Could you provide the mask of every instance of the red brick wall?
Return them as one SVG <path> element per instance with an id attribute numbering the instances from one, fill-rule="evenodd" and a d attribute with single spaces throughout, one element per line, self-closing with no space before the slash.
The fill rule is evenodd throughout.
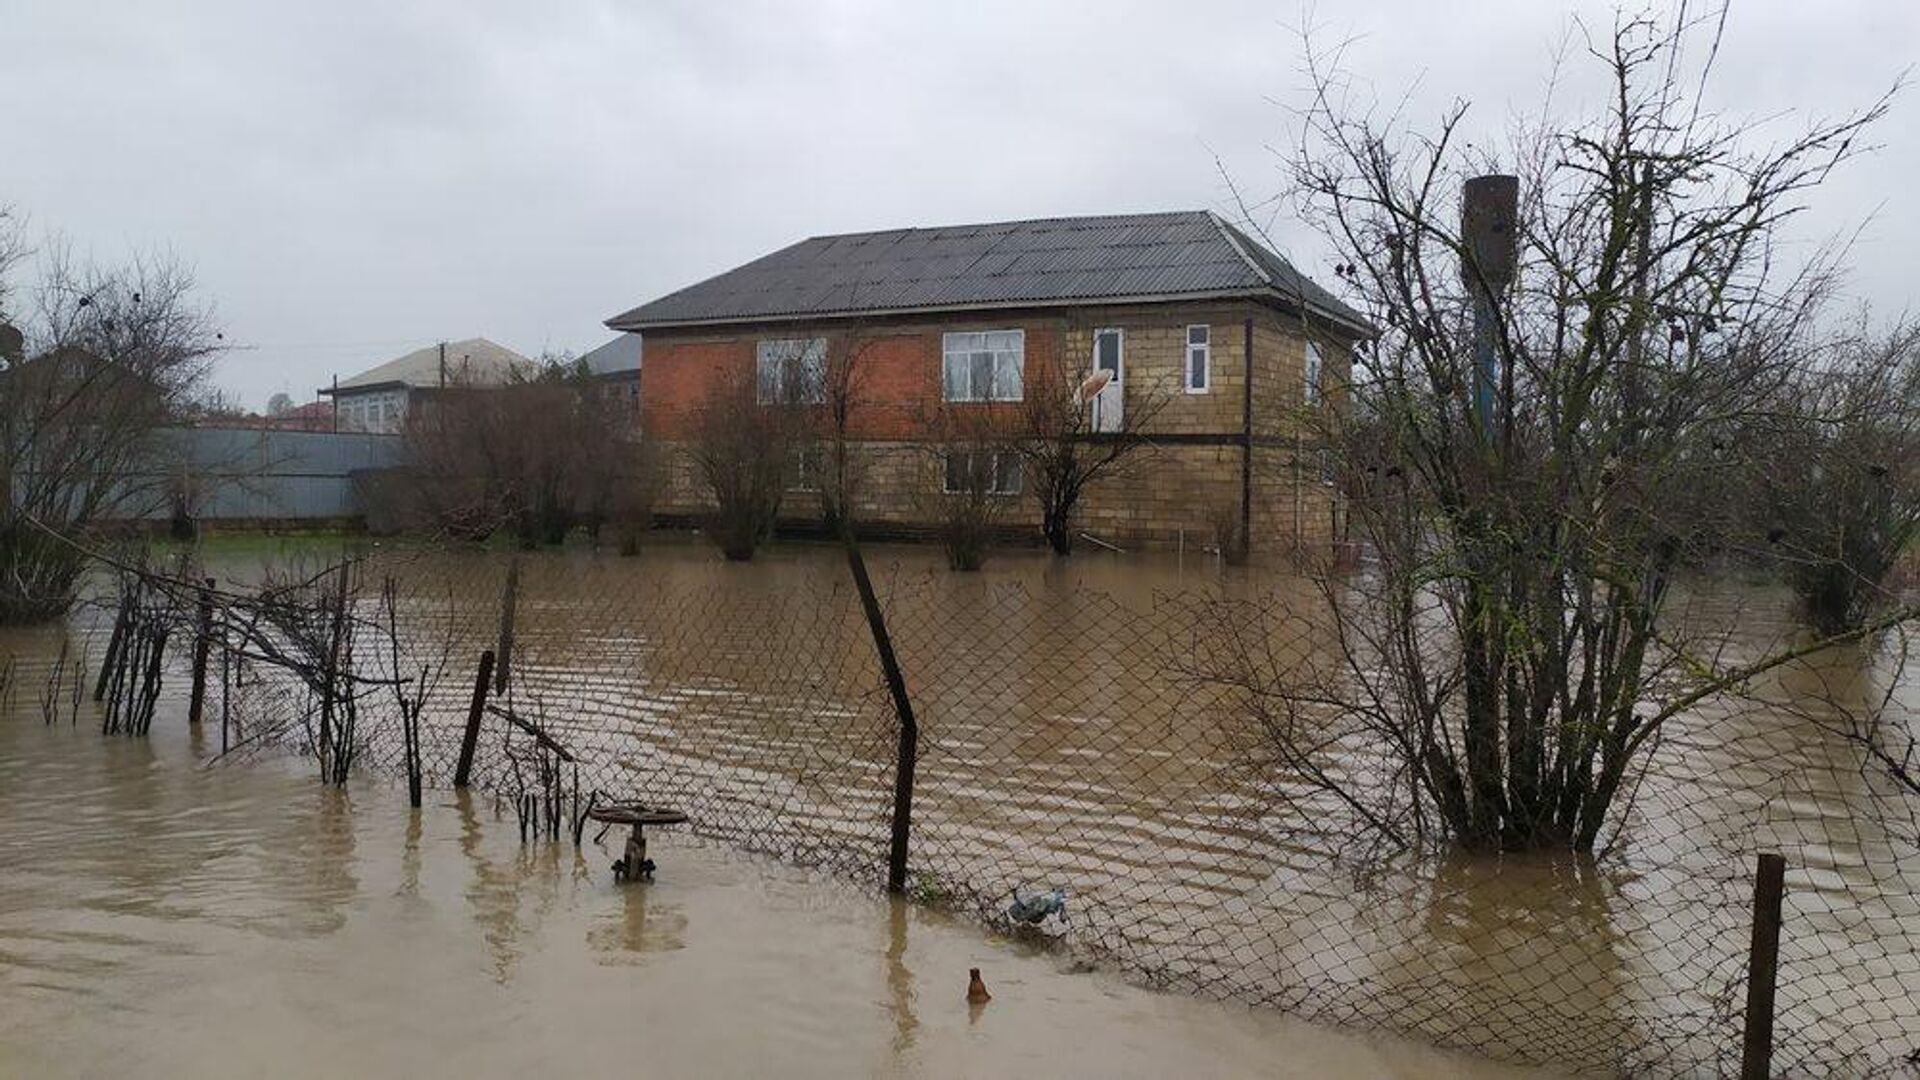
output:
<path id="1" fill-rule="evenodd" d="M 881 440 L 915 439 L 941 402 L 942 333 L 992 329 L 1025 330 L 1026 384 L 1035 387 L 1057 358 L 1063 330 L 1059 320 L 1002 318 L 834 332 L 775 324 L 725 335 L 665 332 L 646 335 L 641 398 L 644 430 L 652 437 L 672 441 L 688 438 L 695 412 L 712 388 L 728 376 L 751 377 L 757 341 L 774 338 L 826 336 L 836 358 L 854 350 L 860 381 L 849 426 L 855 438 Z M 981 409 L 1006 409 L 1018 406 L 985 406 Z"/>

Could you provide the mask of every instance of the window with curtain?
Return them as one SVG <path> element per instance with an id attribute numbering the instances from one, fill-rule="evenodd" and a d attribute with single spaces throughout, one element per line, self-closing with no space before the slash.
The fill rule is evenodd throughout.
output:
<path id="1" fill-rule="evenodd" d="M 1023 393 L 1024 330 L 1002 330 L 981 332 L 948 333 L 943 336 L 943 398 L 949 402 L 992 401 L 1020 401 Z"/>

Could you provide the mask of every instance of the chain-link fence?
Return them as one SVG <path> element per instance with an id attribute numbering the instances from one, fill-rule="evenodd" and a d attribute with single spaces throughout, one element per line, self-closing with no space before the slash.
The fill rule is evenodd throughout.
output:
<path id="1" fill-rule="evenodd" d="M 1311 1019 L 1383 1029 L 1512 1061 L 1659 1075 L 1733 1073 L 1739 1060 L 1756 852 L 1781 851 L 1790 865 L 1775 1028 L 1775 1071 L 1782 1076 L 1897 1073 L 1920 1042 L 1920 898 L 1913 799 L 1828 725 L 1747 705 L 1698 708 L 1669 724 L 1625 810 L 1622 843 L 1603 858 L 1421 854 L 1356 860 L 1277 765 L 1239 692 L 1193 674 L 1211 661 L 1224 619 L 1249 617 L 1272 655 L 1308 663 L 1326 645 L 1312 627 L 1275 618 L 1259 597 L 1200 590 L 1134 600 L 1066 584 L 1025 586 L 973 576 L 890 572 L 876 583 L 920 730 L 906 888 L 915 899 L 970 912 L 1001 929 L 1092 953 L 1157 984 L 1276 1007 Z M 350 769 L 406 773 L 413 740 L 426 786 L 451 785 L 471 716 L 480 717 L 472 783 L 574 816 L 589 797 L 677 807 L 700 834 L 879 885 L 886 877 L 900 730 L 854 586 L 832 573 L 564 556 L 385 553 L 309 577 L 281 572 L 276 591 L 224 584 L 213 594 L 204 725 L 217 725 L 228 760 L 267 749 L 350 756 Z M 193 574 L 152 579 L 179 597 L 143 608 L 199 620 Z M 1065 913 L 1028 925 L 1010 906 L 1062 890 Z M 477 664 L 489 649 L 505 671 L 475 714 Z M 98 640 L 114 625 L 105 612 L 89 621 Z M 174 646 L 170 671 L 188 663 L 190 648 Z M 298 613 L 263 611 L 264 594 Z M 1911 682 L 1890 689 L 1911 707 Z"/>

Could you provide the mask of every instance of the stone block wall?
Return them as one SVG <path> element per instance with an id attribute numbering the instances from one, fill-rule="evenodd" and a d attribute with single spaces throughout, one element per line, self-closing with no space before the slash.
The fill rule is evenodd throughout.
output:
<path id="1" fill-rule="evenodd" d="M 1321 477 L 1315 418 L 1304 402 L 1304 331 L 1299 321 L 1249 301 L 990 313 L 929 320 L 903 319 L 854 327 L 764 326 L 713 332 L 648 335 L 642 393 L 645 430 L 662 444 L 663 484 L 656 509 L 665 514 L 691 517 L 711 505 L 682 443 L 706 389 L 719 372 L 749 373 L 759 339 L 825 335 L 833 349 L 855 350 L 862 383 L 850 429 L 859 443 L 858 515 L 867 521 L 905 528 L 928 528 L 936 520 L 943 473 L 938 451 L 928 445 L 941 404 L 941 345 L 945 332 L 1018 328 L 1026 332 L 1026 393 L 1059 392 L 1059 364 L 1075 372 L 1091 369 L 1096 332 L 1110 327 L 1122 331 L 1127 409 L 1152 413 L 1143 430 L 1152 443 L 1086 491 L 1075 522 L 1080 531 L 1130 550 L 1216 545 L 1223 518 L 1238 521 L 1244 482 L 1252 491 L 1249 536 L 1255 553 L 1284 553 L 1323 545 L 1341 536 L 1340 497 Z M 1188 328 L 1209 326 L 1210 378 L 1205 392 L 1188 392 L 1182 383 Z M 1327 337 L 1324 347 L 1326 408 L 1337 407 L 1348 366 L 1346 348 Z M 1001 524 L 1038 531 L 1040 511 L 1029 489 L 1008 498 Z M 790 490 L 782 515 L 797 520 L 818 519 L 817 493 Z M 944 406 L 1010 422 L 1017 404 L 968 404 Z M 1247 392 L 1251 391 L 1254 433 L 1250 453 L 1244 428 Z M 1246 343 L 1253 343 L 1252 381 L 1249 387 Z"/>

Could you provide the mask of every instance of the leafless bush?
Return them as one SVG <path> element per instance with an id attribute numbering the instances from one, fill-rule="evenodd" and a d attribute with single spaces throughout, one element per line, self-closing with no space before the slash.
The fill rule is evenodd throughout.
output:
<path id="1" fill-rule="evenodd" d="M 1212 531 L 1212 543 L 1224 561 L 1231 565 L 1243 565 L 1249 560 L 1250 552 L 1249 539 L 1239 507 L 1228 501 L 1218 501 L 1207 507 L 1207 519 Z"/>
<path id="2" fill-rule="evenodd" d="M 698 408 L 688 451 L 715 504 L 705 521 L 705 531 L 728 560 L 748 561 L 772 532 L 786 490 L 795 440 L 793 417 L 785 407 L 763 405 L 757 398 L 755 381 L 742 375 L 716 379 Z"/>
<path id="3" fill-rule="evenodd" d="M 1898 602 L 1893 576 L 1900 559 L 1920 538 L 1920 326 L 1905 324 L 1884 333 L 1845 336 L 1827 346 L 1815 365 L 1795 379 L 1777 415 L 1767 417 L 1757 436 L 1767 439 L 1772 460 L 1760 476 L 1765 489 L 1763 529 L 1813 628 L 1829 636 L 1857 629 Z"/>
<path id="4" fill-rule="evenodd" d="M 939 492 L 925 496 L 926 509 L 936 526 L 950 569 L 963 571 L 981 570 L 1009 503 L 1020 495 L 1022 461 L 1005 436 L 987 417 L 963 407 L 949 406 L 938 411 L 928 425 L 929 440 L 921 444 L 927 466 L 940 477 Z"/>
<path id="5" fill-rule="evenodd" d="M 407 417 L 408 466 L 402 485 L 421 528 L 467 538 L 480 538 L 507 528 L 523 546 L 560 543 L 577 524 L 596 532 L 638 459 L 614 400 L 588 369 L 550 357 L 536 376 L 493 388 L 459 383 L 431 392 Z"/>
<path id="6" fill-rule="evenodd" d="M 616 548 L 622 556 L 633 556 L 640 552 L 643 537 L 652 526 L 654 507 L 659 493 L 660 475 L 658 456 L 652 443 L 641 439 L 632 449 L 632 468 L 616 478 L 607 503 L 607 525 L 613 529 Z"/>

